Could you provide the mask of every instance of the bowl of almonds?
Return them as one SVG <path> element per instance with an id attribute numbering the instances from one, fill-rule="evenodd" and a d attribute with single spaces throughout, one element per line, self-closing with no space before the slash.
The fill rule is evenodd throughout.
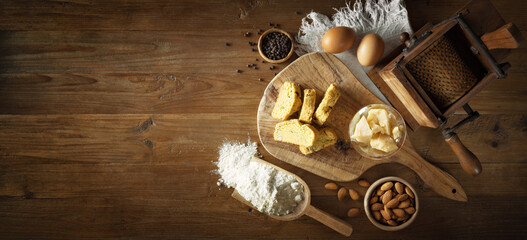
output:
<path id="1" fill-rule="evenodd" d="M 369 220 L 377 227 L 386 231 L 395 231 L 403 229 L 412 223 L 417 215 L 419 208 L 419 204 L 418 197 L 414 188 L 407 182 L 401 178 L 392 176 L 379 179 L 372 184 L 367 191 L 364 198 L 364 209 Z"/>

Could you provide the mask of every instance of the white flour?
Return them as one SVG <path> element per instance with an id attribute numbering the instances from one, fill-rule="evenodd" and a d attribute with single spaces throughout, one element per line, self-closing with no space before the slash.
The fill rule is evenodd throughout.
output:
<path id="1" fill-rule="evenodd" d="M 214 162 L 218 167 L 217 173 L 221 176 L 217 183 L 236 189 L 242 197 L 253 204 L 259 211 L 274 215 L 285 215 L 291 213 L 302 199 L 303 193 L 303 186 L 292 176 L 276 170 L 270 166 L 257 162 L 251 161 L 252 157 L 257 155 L 257 144 L 249 142 L 248 144 L 232 143 L 224 143 L 220 148 L 218 162 Z"/>

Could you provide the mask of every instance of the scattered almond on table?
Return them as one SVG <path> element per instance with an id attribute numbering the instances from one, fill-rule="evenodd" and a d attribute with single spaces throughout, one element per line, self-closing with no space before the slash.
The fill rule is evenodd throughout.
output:
<path id="1" fill-rule="evenodd" d="M 360 209 L 358 208 L 352 208 L 350 209 L 349 209 L 347 213 L 348 217 L 354 217 L 359 216 L 360 212 Z"/>
<path id="2" fill-rule="evenodd" d="M 333 182 L 329 182 L 324 185 L 324 188 L 328 190 L 336 190 L 338 189 L 337 193 L 337 197 L 339 201 L 343 201 L 346 197 L 348 195 L 349 195 L 351 199 L 356 201 L 360 199 L 360 196 L 358 192 L 352 188 L 340 187 L 335 183 Z M 349 217 L 355 217 L 359 215 L 360 215 L 360 208 L 352 208 L 348 210 L 347 215 Z"/>
<path id="3" fill-rule="evenodd" d="M 370 186 L 371 185 L 367 180 L 363 179 L 359 179 L 358 182 L 359 185 L 366 188 Z"/>
<path id="4" fill-rule="evenodd" d="M 349 194 L 352 200 L 359 200 L 360 196 L 358 192 L 353 189 L 349 188 L 351 189 L 347 189 L 349 190 Z"/>
<path id="5" fill-rule="evenodd" d="M 341 187 L 338 192 L 337 195 L 339 201 L 341 201 L 345 199 L 346 195 L 348 195 L 348 192 L 346 188 L 345 187 Z"/>
<path id="6" fill-rule="evenodd" d="M 338 189 L 338 185 L 335 183 L 332 182 L 330 183 L 325 184 L 325 189 L 332 190 L 336 190 Z"/>

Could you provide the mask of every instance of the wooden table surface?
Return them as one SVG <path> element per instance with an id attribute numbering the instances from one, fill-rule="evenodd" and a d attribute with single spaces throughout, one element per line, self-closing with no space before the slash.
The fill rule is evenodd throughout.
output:
<path id="1" fill-rule="evenodd" d="M 345 1 L 296 0 L 292 1 L 153 1 L 149 0 L 67 1 L 13 1 L 0 2 L 0 239 L 144 238 L 305 239 L 338 239 L 340 235 L 306 216 L 291 222 L 281 222 L 267 218 L 231 198 L 232 189 L 216 186 L 218 176 L 213 173 L 218 147 L 225 140 L 246 142 L 248 137 L 259 142 L 256 126 L 256 111 L 264 89 L 275 73 L 287 65 L 279 63 L 274 71 L 259 62 L 257 70 L 247 68 L 258 56 L 247 42 L 257 40 L 257 30 L 269 28 L 269 22 L 279 24 L 285 30 L 296 34 L 302 17 L 312 10 L 332 15 L 332 8 L 345 6 Z M 421 198 L 421 210 L 415 222 L 406 229 L 394 233 L 384 232 L 374 227 L 363 214 L 353 220 L 344 216 L 349 207 L 361 207 L 361 202 L 338 202 L 334 193 L 322 188 L 327 180 L 273 158 L 260 146 L 260 151 L 265 159 L 301 176 L 311 187 L 313 205 L 345 220 L 354 226 L 353 239 L 459 239 L 527 239 L 527 49 L 524 44 L 506 59 L 513 65 L 507 78 L 498 80 L 471 101 L 471 106 L 483 114 L 478 120 L 461 128 L 458 133 L 467 146 L 479 156 L 484 170 L 479 177 L 470 177 L 462 171 L 456 158 L 436 129 L 421 129 L 409 135 L 420 155 L 454 176 L 464 187 L 469 199 L 465 204 L 440 197 L 420 181 L 414 172 L 397 164 L 380 165 L 368 171 L 362 176 L 371 181 L 390 175 L 401 176 L 415 185 Z M 465 0 L 407 0 L 412 27 L 416 30 L 429 21 L 436 24 L 464 5 Z M 527 2 L 523 0 L 492 0 L 506 21 L 515 23 L 525 37 L 527 29 Z M 353 182 L 341 185 L 355 187 L 362 195 L 366 191 Z M 247 31 L 253 33 L 249 38 L 242 35 Z M 459 121 L 463 115 L 453 117 Z"/>

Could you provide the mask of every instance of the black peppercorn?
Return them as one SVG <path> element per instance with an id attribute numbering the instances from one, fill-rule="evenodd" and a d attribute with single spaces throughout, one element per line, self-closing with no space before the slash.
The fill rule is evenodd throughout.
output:
<path id="1" fill-rule="evenodd" d="M 289 53 L 291 51 L 292 45 L 291 39 L 283 33 L 279 32 L 272 32 L 267 35 L 263 38 L 260 46 L 263 53 L 268 58 L 273 60 L 277 60 L 285 58 Z"/>

